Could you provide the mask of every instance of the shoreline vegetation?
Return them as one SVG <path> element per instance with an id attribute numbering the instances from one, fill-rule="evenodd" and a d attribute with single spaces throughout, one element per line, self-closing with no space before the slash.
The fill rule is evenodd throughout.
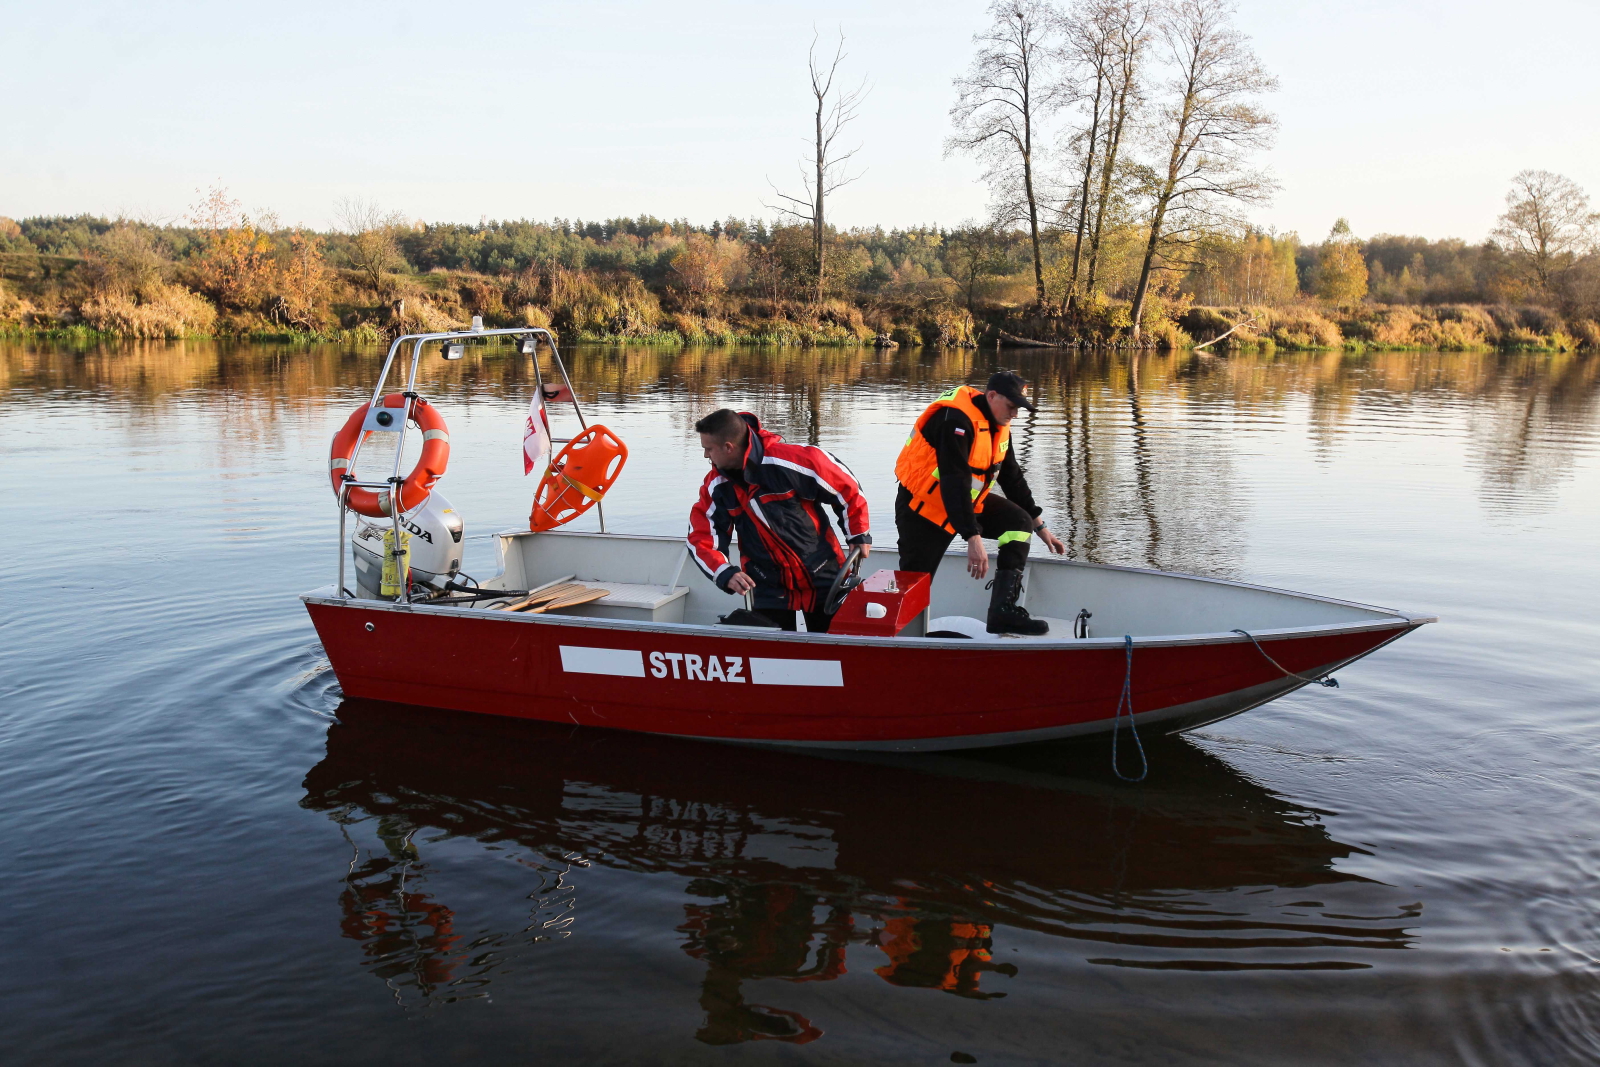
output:
<path id="1" fill-rule="evenodd" d="M 254 221 L 217 190 L 205 202 L 223 214 L 210 225 L 157 224 L 83 216 L 13 220 L 0 216 L 0 336 L 61 340 L 219 338 L 262 341 L 379 344 L 402 332 L 464 328 L 476 314 L 489 326 L 546 325 L 565 343 L 943 346 L 1129 347 L 1228 351 L 1405 349 L 1563 351 L 1600 348 L 1600 309 L 1584 299 L 1590 257 L 1574 257 L 1564 276 L 1571 291 L 1550 297 L 1529 284 L 1514 257 L 1495 245 L 1380 236 L 1360 244 L 1336 231 L 1321 245 L 1303 245 L 1291 234 L 1217 235 L 1146 301 L 1140 338 L 1132 338 L 1131 301 L 1113 285 L 1063 305 L 1050 268 L 1069 258 L 1046 262 L 1046 305 L 1036 304 L 1028 238 L 991 227 L 828 230 L 832 263 L 844 265 L 819 301 L 805 267 L 811 251 L 811 228 L 732 219 L 705 227 L 644 217 L 602 222 L 427 224 L 388 217 L 356 230 L 319 233 Z M 1365 276 L 1360 293 L 1328 295 L 1330 266 L 1344 256 Z"/>

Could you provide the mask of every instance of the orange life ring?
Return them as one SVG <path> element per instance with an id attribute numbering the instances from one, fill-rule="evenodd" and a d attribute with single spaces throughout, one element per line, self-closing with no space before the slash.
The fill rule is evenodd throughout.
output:
<path id="1" fill-rule="evenodd" d="M 410 419 L 423 431 L 422 452 L 417 464 L 400 487 L 400 511 L 404 513 L 424 502 L 446 470 L 449 456 L 449 437 L 445 421 L 436 409 L 422 398 L 415 398 Z M 343 427 L 335 434 L 330 451 L 329 465 L 331 484 L 337 496 L 346 475 L 353 474 L 353 459 L 370 406 L 365 403 L 350 415 Z M 360 514 L 373 518 L 390 516 L 390 490 L 376 491 L 352 487 L 346 492 L 345 505 Z M 405 394 L 393 393 L 382 398 L 378 407 L 404 410 Z"/>
<path id="2" fill-rule="evenodd" d="M 530 529 L 537 531 L 551 530 L 582 515 L 604 496 L 617 479 L 628 455 L 627 446 L 607 428 L 597 424 L 572 439 L 553 460 L 536 493 L 530 518 Z"/>

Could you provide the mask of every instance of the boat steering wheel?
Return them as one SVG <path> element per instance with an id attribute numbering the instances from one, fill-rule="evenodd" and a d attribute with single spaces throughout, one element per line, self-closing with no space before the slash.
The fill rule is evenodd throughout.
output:
<path id="1" fill-rule="evenodd" d="M 825 596 L 822 607 L 823 612 L 828 615 L 836 613 L 849 593 L 864 580 L 858 575 L 863 556 L 860 546 L 853 546 L 851 551 Z"/>

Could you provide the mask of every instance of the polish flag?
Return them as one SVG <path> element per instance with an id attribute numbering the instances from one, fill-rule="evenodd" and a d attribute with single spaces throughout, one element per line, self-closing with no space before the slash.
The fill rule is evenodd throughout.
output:
<path id="1" fill-rule="evenodd" d="M 542 469 L 548 466 L 551 457 L 552 445 L 550 428 L 542 397 L 536 388 L 526 420 L 523 442 L 524 475 L 531 473 L 537 468 Z"/>

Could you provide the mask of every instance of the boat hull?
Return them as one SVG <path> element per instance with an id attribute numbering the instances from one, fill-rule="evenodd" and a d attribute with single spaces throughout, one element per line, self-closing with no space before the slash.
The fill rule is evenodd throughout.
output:
<path id="1" fill-rule="evenodd" d="M 1249 640 L 1234 633 L 1136 640 L 1130 673 L 1121 639 L 1052 643 L 840 638 L 823 635 L 750 636 L 734 627 L 636 626 L 618 622 L 447 609 L 306 595 L 305 603 L 346 696 L 521 718 L 746 743 L 892 751 L 937 751 L 1011 744 L 1109 731 L 1127 678 L 1136 722 L 1170 732 L 1191 729 L 1247 710 L 1307 684 L 1275 668 Z M 1399 616 L 1387 621 L 1260 635 L 1262 646 L 1283 668 L 1311 678 L 1339 668 L 1430 620 Z"/>

